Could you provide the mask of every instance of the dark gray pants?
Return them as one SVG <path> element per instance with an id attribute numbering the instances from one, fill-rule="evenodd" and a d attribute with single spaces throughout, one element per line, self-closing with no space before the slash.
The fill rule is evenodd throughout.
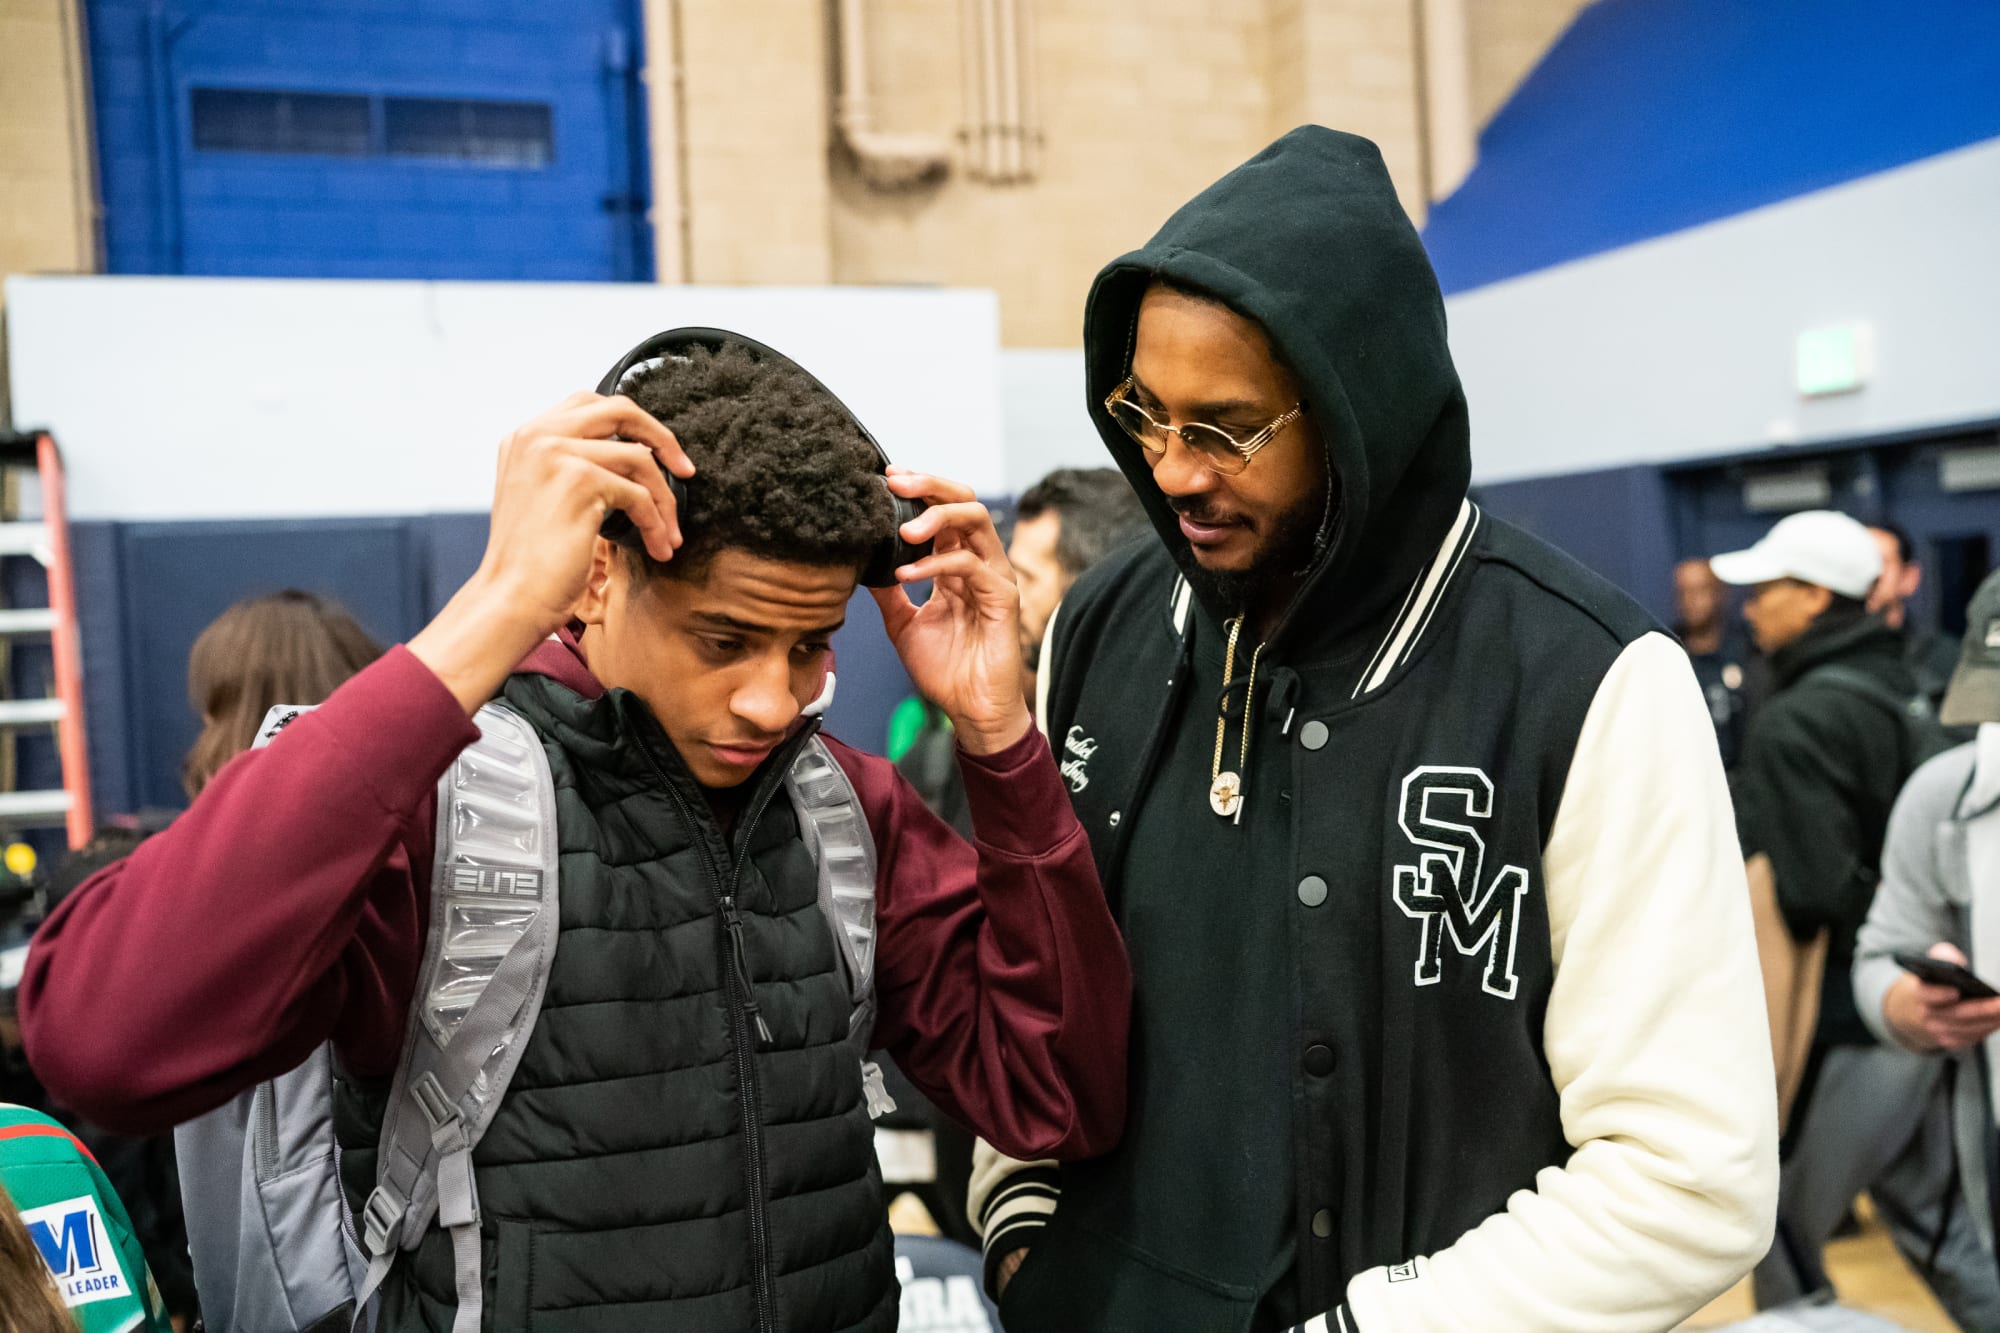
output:
<path id="1" fill-rule="evenodd" d="M 2000 1269 L 1982 1245 L 1959 1186 L 1952 1135 L 1952 1113 L 1942 1060 L 1888 1047 L 1834 1047 L 1824 1059 L 1791 1155 L 1782 1165 L 1778 1239 L 1753 1274 L 1758 1308 L 1776 1306 L 1831 1287 L 1823 1266 L 1824 1247 L 1855 1198 L 1866 1189 L 1902 1255 L 1927 1283 L 1954 1320 L 1967 1330 L 2000 1330 Z"/>

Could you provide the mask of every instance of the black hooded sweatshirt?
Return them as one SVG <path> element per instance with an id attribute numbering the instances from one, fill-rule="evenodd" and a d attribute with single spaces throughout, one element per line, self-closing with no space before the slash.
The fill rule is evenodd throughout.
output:
<path id="1" fill-rule="evenodd" d="M 1919 682 L 1907 664 L 1900 634 L 1856 606 L 1850 612 L 1826 614 L 1770 658 L 1777 689 L 1751 725 L 1737 782 L 1740 831 L 1746 852 L 1765 852 L 1771 860 L 1779 907 L 1796 938 L 1809 941 L 1822 928 L 1831 932 L 1815 1040 L 1821 1046 L 1876 1044 L 1856 1006 L 1851 977 L 1857 936 L 1874 899 L 1890 812 L 1903 783 L 1920 762 L 1949 741 L 1941 730 L 1928 750 L 1913 740 L 1914 725 L 1896 705 L 1919 697 Z"/>
<path id="2" fill-rule="evenodd" d="M 1095 1162 L 1017 1172 L 982 1201 L 990 1270 L 1013 1247 L 1032 1246 L 1001 1304 L 1010 1333 L 1208 1329 L 1439 1327 L 1417 1313 L 1472 1299 L 1464 1327 L 1607 1330 L 1602 1302 L 1560 1311 L 1534 1290 L 1471 1293 L 1433 1258 L 1572 1157 L 1572 1124 L 1543 1042 L 1556 972 L 1551 934 L 1585 920 L 1571 905 L 1552 915 L 1544 863 L 1586 717 L 1621 661 L 1620 734 L 1677 735 L 1656 774 L 1677 788 L 1656 810 L 1687 822 L 1670 891 L 1735 935 L 1710 945 L 1706 924 L 1677 967 L 1718 966 L 1715 1013 L 1753 1013 L 1761 991 L 1714 735 L 1685 657 L 1626 596 L 1557 553 L 1470 505 L 1468 419 L 1433 273 L 1372 143 L 1312 126 L 1289 134 L 1181 209 L 1146 247 L 1107 266 L 1089 298 L 1085 333 L 1090 411 L 1108 448 L 1140 493 L 1160 538 L 1113 556 L 1079 582 L 1053 620 L 1044 718 L 1128 941 L 1136 981 L 1128 1132 L 1117 1151 Z M 1226 607 L 1207 605 L 1184 575 L 1195 559 L 1141 452 L 1101 406 L 1128 373 L 1138 304 L 1156 275 L 1207 293 L 1257 322 L 1303 387 L 1310 429 L 1270 447 L 1325 447 L 1336 504 L 1299 592 L 1267 640 L 1246 715 L 1247 628 L 1225 699 Z M 1693 1147 L 1665 1152 L 1722 1260 L 1642 1282 L 1620 1311 L 1692 1310 L 1756 1259 L 1774 1164 L 1768 1039 L 1732 1031 L 1700 1058 L 1740 1139 L 1718 1164 Z M 1241 815 L 1225 820 L 1209 807 L 1219 709 L 1228 709 L 1226 768 L 1248 747 Z M 1567 886 L 1600 877 L 1604 841 L 1577 814 Z M 1682 1221 L 1648 1218 L 1636 1256 Z M 1343 1304 L 1360 1274 L 1391 1295 Z M 1633 948 L 1629 924 L 1605 929 L 1605 949 Z M 1676 998 L 1656 989 L 1640 997 L 1639 1016 Z M 1564 1242 L 1539 1233 L 1519 1243 L 1546 1254 Z M 1696 1048 L 1708 1037 L 1701 1025 L 1668 1038 Z M 1620 1095 L 1661 1097 L 1649 1076 Z M 1584 1248 L 1595 1216 L 1572 1228 Z"/>

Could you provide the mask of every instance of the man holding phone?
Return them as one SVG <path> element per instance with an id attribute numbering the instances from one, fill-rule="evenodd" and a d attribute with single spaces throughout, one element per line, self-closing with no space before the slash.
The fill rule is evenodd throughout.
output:
<path id="1" fill-rule="evenodd" d="M 2000 572 L 1982 583 L 1970 605 L 1961 654 L 1940 714 L 1947 726 L 1978 726 L 1978 736 L 1919 767 L 1899 796 L 1886 833 L 1881 883 L 1858 941 L 1852 982 L 1860 1015 L 1883 1040 L 1941 1059 L 1944 1091 L 1923 1108 L 1885 1108 L 1910 1123 L 1926 1122 L 1912 1142 L 1936 1145 L 1928 1153 L 1906 1153 L 1891 1165 L 1909 1184 L 1891 1227 L 1914 1229 L 1936 1259 L 1925 1276 L 1955 1318 L 1966 1328 L 2000 1328 L 2000 1279 L 1996 1279 L 1994 1202 L 1987 1169 L 1996 1118 L 1978 1056 L 2000 1053 L 2000 999 L 1989 979 L 2000 972 L 2000 724 Z"/>

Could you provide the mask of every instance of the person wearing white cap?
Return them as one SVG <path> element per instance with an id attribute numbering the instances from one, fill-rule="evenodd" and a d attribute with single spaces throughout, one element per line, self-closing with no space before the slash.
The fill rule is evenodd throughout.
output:
<path id="1" fill-rule="evenodd" d="M 1938 1086 L 1935 1068 L 1907 1051 L 1881 1045 L 1857 1011 L 1850 979 L 1856 938 L 1875 894 L 1885 830 L 1899 787 L 1926 754 L 1909 709 L 1922 706 L 1897 633 L 1866 609 L 1865 600 L 1881 571 L 1881 552 L 1868 529 L 1848 515 L 1822 510 L 1789 515 L 1750 548 L 1715 556 L 1710 563 L 1720 579 L 1751 589 L 1743 611 L 1759 647 L 1769 655 L 1775 691 L 1750 723 L 1735 793 L 1745 856 L 1767 855 L 1784 924 L 1799 942 L 1825 934 L 1828 942 L 1816 1029 L 1782 1164 L 1778 1239 L 1754 1277 L 1760 1307 L 1831 1290 L 1822 1262 L 1823 1247 L 1863 1187 L 1891 1219 L 1906 1215 L 1907 1173 L 1892 1169 L 1907 1154 L 1925 1155 L 1920 1127 Z M 1915 1228 L 1892 1226 L 1892 1234 L 1920 1272 L 1932 1257 Z"/>
<path id="2" fill-rule="evenodd" d="M 1819 510 L 1794 514 L 1778 522 L 1764 538 L 1749 548 L 1712 557 L 1711 568 L 1724 582 L 1755 589 L 1744 611 L 1763 652 L 1775 653 L 1800 637 L 1821 615 L 1847 601 L 1859 612 L 1882 570 L 1881 553 L 1868 529 L 1855 519 L 1834 511 Z"/>

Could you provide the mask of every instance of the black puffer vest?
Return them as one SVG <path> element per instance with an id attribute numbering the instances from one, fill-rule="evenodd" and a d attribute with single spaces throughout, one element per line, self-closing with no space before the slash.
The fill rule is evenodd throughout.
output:
<path id="1" fill-rule="evenodd" d="M 698 787 L 647 709 L 624 690 L 588 701 L 547 677 L 515 675 L 504 697 L 543 737 L 557 792 L 562 927 L 540 1017 L 509 1090 L 474 1155 L 483 1237 L 487 1329 L 559 1333 L 782 1333 L 894 1329 L 898 1290 L 857 1052 L 848 1039 L 850 992 L 817 899 L 816 869 L 780 780 L 804 735 L 784 745 L 759 774 L 729 844 Z M 451 1243 L 434 1228 L 415 1253 L 399 1259 L 384 1288 L 379 1329 L 448 1331 L 455 1307 Z M 335 1111 L 350 1204 L 371 1190 L 386 1088 L 339 1081 Z M 731 916 L 738 920 L 756 1008 L 746 1004 L 732 961 Z M 772 1038 L 760 1044 L 754 1019 L 760 1015 Z"/>

